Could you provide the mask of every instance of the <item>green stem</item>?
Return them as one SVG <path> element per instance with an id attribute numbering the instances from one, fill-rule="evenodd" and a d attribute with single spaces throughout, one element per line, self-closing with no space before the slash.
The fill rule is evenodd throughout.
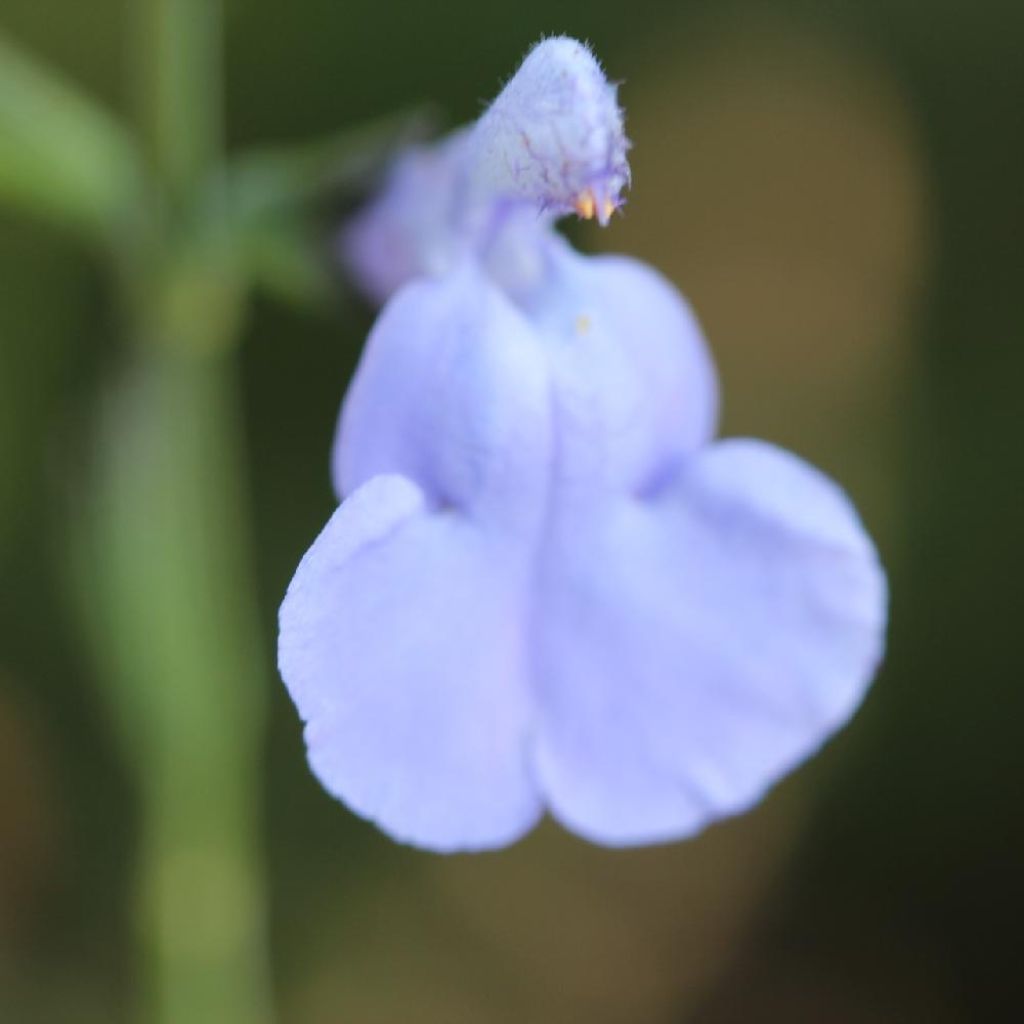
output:
<path id="1" fill-rule="evenodd" d="M 142 133 L 153 177 L 149 197 L 117 256 L 122 298 L 135 348 L 131 365 L 108 403 L 98 446 L 96 531 L 91 538 L 94 625 L 102 642 L 112 703 L 140 783 L 143 833 L 139 859 L 140 920 L 147 965 L 146 1020 L 166 1024 L 263 1024 L 271 1019 L 265 937 L 266 919 L 259 837 L 258 782 L 267 689 L 247 523 L 235 350 L 242 296 L 223 246 L 219 209 L 211 209 L 209 182 L 221 174 L 220 109 L 220 6 L 218 0 L 144 0 L 140 27 Z"/>
<path id="2" fill-rule="evenodd" d="M 122 543 L 135 543 L 123 565 L 134 578 L 136 595 L 148 598 L 134 625 L 145 644 L 136 663 L 139 684 L 148 688 L 148 748 L 138 752 L 144 811 L 144 839 L 140 866 L 144 933 L 151 963 L 153 1018 L 161 1023 L 238 1024 L 270 1020 L 266 975 L 265 922 L 258 834 L 258 776 L 266 689 L 245 514 L 233 358 L 158 353 L 135 369 L 127 398 L 131 450 L 140 457 L 126 460 L 120 484 L 129 521 Z"/>
<path id="3" fill-rule="evenodd" d="M 154 170 L 174 198 L 186 199 L 195 194 L 197 183 L 219 157 L 222 149 L 221 50 L 222 0 L 140 0 L 140 44 L 135 52 L 139 68 L 140 118 L 144 144 Z"/>
<path id="4" fill-rule="evenodd" d="M 246 1024 L 270 1020 L 265 941 L 265 916 L 259 848 L 258 777 L 266 693 L 244 509 L 235 368 L 230 356 L 200 358 L 153 349 L 126 373 L 107 404 L 98 446 L 97 509 L 89 575 L 82 575 L 93 612 L 113 708 L 140 785 L 143 831 L 139 871 L 141 923 L 149 980 L 146 1021 Z"/>

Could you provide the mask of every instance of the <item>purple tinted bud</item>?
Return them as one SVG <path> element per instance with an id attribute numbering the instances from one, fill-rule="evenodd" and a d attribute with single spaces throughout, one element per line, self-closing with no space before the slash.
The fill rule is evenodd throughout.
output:
<path id="1" fill-rule="evenodd" d="M 405 282 L 421 275 L 439 275 L 451 269 L 466 243 L 458 226 L 460 221 L 459 196 L 465 189 L 465 175 L 467 131 L 455 132 L 437 144 L 409 148 L 393 164 L 377 197 L 346 226 L 340 238 L 341 254 L 356 282 L 373 301 L 382 303 Z"/>
<path id="2" fill-rule="evenodd" d="M 539 43 L 474 127 L 460 129 L 434 145 L 411 148 L 395 162 L 378 196 L 343 230 L 340 252 L 356 282 L 372 300 L 381 303 L 403 284 L 418 276 L 444 274 L 466 255 L 479 259 L 499 286 L 521 293 L 537 281 L 554 217 L 574 212 L 585 219 L 596 217 L 603 226 L 623 201 L 621 194 L 629 181 L 628 146 L 615 90 L 588 49 L 574 40 L 559 36 Z"/>
<path id="3" fill-rule="evenodd" d="M 596 216 L 603 226 L 622 201 L 621 193 L 630 180 L 622 112 L 618 105 L 615 87 L 609 83 L 592 53 L 582 44 L 568 37 L 547 38 L 532 49 L 517 72 L 473 128 L 475 183 L 487 193 L 523 200 L 560 215 L 575 212 L 585 219 Z"/>

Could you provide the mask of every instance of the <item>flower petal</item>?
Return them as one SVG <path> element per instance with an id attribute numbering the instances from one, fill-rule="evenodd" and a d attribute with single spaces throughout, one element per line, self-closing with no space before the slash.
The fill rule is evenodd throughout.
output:
<path id="1" fill-rule="evenodd" d="M 712 440 L 716 425 L 718 400 L 716 372 L 699 326 L 687 303 L 673 285 L 652 268 L 625 256 L 583 257 L 560 239 L 550 243 L 550 265 L 545 288 L 517 298 L 533 325 L 548 338 L 547 352 L 553 369 L 556 415 L 554 424 L 562 471 L 574 478 L 614 492 L 646 490 L 674 470 L 683 457 Z"/>
<path id="2" fill-rule="evenodd" d="M 438 850 L 478 849 L 507 844 L 531 828 L 540 813 L 539 799 L 529 773 L 525 748 L 531 705 L 525 676 L 521 605 L 524 564 L 467 519 L 450 511 L 431 512 L 420 489 L 400 476 L 382 476 L 369 481 L 342 504 L 300 564 L 280 611 L 280 672 L 304 720 L 310 766 L 328 791 L 399 840 Z"/>
<path id="3" fill-rule="evenodd" d="M 333 456 L 333 475 L 339 494 L 347 494 L 379 473 L 399 473 L 413 479 L 436 504 L 473 510 L 478 519 L 535 528 L 543 510 L 550 447 L 548 369 L 539 337 L 527 321 L 474 263 L 468 262 L 440 281 L 420 280 L 406 286 L 387 304 L 374 327 L 342 411 Z"/>
<path id="4" fill-rule="evenodd" d="M 672 481 L 648 500 L 608 499 L 588 520 L 572 519 L 555 526 L 541 588 L 545 604 L 535 653 L 543 711 L 535 752 L 539 782 L 556 816 L 567 826 L 600 843 L 627 844 L 680 838 L 754 803 L 780 776 L 816 749 L 855 709 L 872 677 L 883 647 L 886 594 L 882 569 L 850 503 L 836 485 L 794 456 L 759 441 L 736 440 L 717 443 L 689 461 Z"/>

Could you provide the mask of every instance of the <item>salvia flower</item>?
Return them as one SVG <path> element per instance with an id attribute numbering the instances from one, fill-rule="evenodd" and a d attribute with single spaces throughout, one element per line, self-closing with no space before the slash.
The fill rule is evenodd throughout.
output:
<path id="1" fill-rule="evenodd" d="M 280 612 L 280 670 L 302 717 L 311 766 L 328 791 L 399 840 L 442 851 L 499 847 L 526 833 L 545 811 L 592 841 L 622 846 L 681 838 L 755 803 L 773 782 L 816 749 L 856 709 L 882 655 L 886 585 L 874 550 L 844 492 L 795 456 L 755 439 L 716 441 L 717 379 L 698 326 L 684 300 L 657 271 L 623 256 L 583 257 L 554 231 L 554 218 L 568 211 L 607 220 L 627 183 L 626 140 L 614 90 L 584 46 L 560 37 L 539 43 L 476 126 L 401 159 L 381 194 L 345 235 L 344 252 L 369 292 L 386 300 L 342 410 L 333 458 L 334 482 L 343 501 L 297 569 Z"/>

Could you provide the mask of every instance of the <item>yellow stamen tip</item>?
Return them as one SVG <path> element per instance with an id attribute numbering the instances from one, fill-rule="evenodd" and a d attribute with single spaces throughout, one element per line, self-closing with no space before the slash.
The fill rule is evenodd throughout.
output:
<path id="1" fill-rule="evenodd" d="M 588 190 L 577 197 L 575 204 L 576 211 L 581 218 L 588 220 L 594 217 L 596 210 L 596 203 L 592 192 Z"/>

